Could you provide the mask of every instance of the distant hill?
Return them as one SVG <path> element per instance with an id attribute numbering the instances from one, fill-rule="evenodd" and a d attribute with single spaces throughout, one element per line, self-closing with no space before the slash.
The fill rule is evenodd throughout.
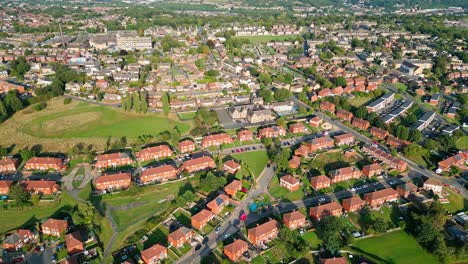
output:
<path id="1" fill-rule="evenodd" d="M 468 8 L 468 0 L 364 0 L 364 4 L 368 6 L 374 6 L 379 7 L 392 8 L 396 5 L 403 5 L 406 7 L 413 7 L 417 5 L 418 7 L 426 9 L 427 8 L 436 8 L 459 7 Z M 362 0 L 350 0 L 351 3 L 358 3 L 362 2 Z"/>

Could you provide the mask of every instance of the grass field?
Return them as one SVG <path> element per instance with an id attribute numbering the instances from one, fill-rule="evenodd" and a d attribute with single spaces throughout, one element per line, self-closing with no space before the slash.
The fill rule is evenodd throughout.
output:
<path id="1" fill-rule="evenodd" d="M 44 110 L 38 112 L 33 111 L 29 108 L 19 112 L 0 126 L 0 136 L 2 139 L 2 145 L 10 145 L 15 144 L 19 147 L 30 146 L 37 144 L 41 144 L 46 151 L 67 151 L 74 145 L 79 142 L 84 142 L 99 147 L 104 145 L 108 137 L 114 137 L 114 138 L 126 136 L 129 141 L 141 135 L 146 134 L 156 135 L 160 132 L 172 129 L 177 126 L 183 134 L 190 129 L 189 123 L 176 122 L 177 117 L 171 118 L 151 113 L 145 114 L 127 113 L 114 108 L 75 101 L 67 105 L 63 105 L 63 98 L 59 97 L 50 100 Z"/>
<path id="2" fill-rule="evenodd" d="M 372 100 L 372 96 L 371 95 L 368 95 L 364 96 L 354 96 L 354 98 L 348 99 L 348 103 L 353 106 L 358 107 L 365 104 L 371 100 Z"/>
<path id="3" fill-rule="evenodd" d="M 468 149 L 468 136 L 462 136 L 461 138 L 456 141 L 456 147 L 461 150 L 465 150 Z"/>
<path id="4" fill-rule="evenodd" d="M 314 168 L 318 170 L 322 174 L 326 174 L 331 170 L 339 168 L 344 167 L 348 164 L 345 157 L 344 156 L 343 152 L 331 151 L 317 155 L 313 160 L 312 163 Z"/>
<path id="5" fill-rule="evenodd" d="M 377 237 L 370 238 L 356 241 L 353 246 L 365 253 L 376 256 L 384 261 L 388 263 L 403 264 L 423 263 L 428 264 L 433 263 L 437 263 L 436 259 L 423 249 L 414 238 L 403 231 L 397 231 Z"/>
<path id="6" fill-rule="evenodd" d="M 255 177 L 258 177 L 265 167 L 268 162 L 268 157 L 266 151 L 251 151 L 253 152 L 248 152 L 237 154 L 233 154 L 232 157 L 238 160 L 243 161 L 244 161 L 251 170 Z"/>
<path id="7" fill-rule="evenodd" d="M 443 205 L 446 210 L 450 213 L 455 213 L 468 210 L 468 201 L 464 199 L 463 195 L 458 194 L 451 190 L 447 188 L 443 188 L 447 194 L 447 199 L 451 202 Z"/>
<path id="8" fill-rule="evenodd" d="M 308 245 L 313 249 L 318 249 L 322 242 L 314 231 L 309 231 L 311 232 L 308 232 L 303 235 L 302 234 L 302 238 L 306 243 Z"/>
<path id="9" fill-rule="evenodd" d="M 296 191 L 292 192 L 283 187 L 279 187 L 279 178 L 277 177 L 273 177 L 270 183 L 269 188 L 269 193 L 274 197 L 281 200 L 286 200 L 293 201 L 302 200 L 304 197 L 303 185 Z"/>
<path id="10" fill-rule="evenodd" d="M 61 195 L 60 201 L 54 202 L 43 202 L 38 205 L 33 207 L 29 207 L 22 209 L 18 209 L 14 208 L 6 210 L 0 210 L 0 234 L 4 234 L 6 232 L 16 228 L 23 227 L 29 227 L 34 226 L 34 223 L 42 219 L 51 217 L 52 216 L 58 216 L 63 213 L 67 212 L 74 207 L 78 202 L 70 196 L 65 192 Z"/>
<path id="11" fill-rule="evenodd" d="M 270 42 L 271 41 L 285 41 L 296 40 L 298 36 L 294 35 L 278 36 L 266 35 L 268 36 L 253 36 L 237 37 L 234 38 L 244 39 L 247 39 L 253 44 Z"/>

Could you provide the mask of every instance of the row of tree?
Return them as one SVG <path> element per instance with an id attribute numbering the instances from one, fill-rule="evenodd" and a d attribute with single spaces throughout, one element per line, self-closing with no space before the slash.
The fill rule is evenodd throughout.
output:
<path id="1" fill-rule="evenodd" d="M 131 95 L 128 91 L 125 96 L 121 100 L 121 106 L 124 111 L 128 112 L 133 110 L 134 111 L 138 113 L 146 113 L 148 110 L 148 104 L 146 94 L 145 92 L 133 92 Z"/>

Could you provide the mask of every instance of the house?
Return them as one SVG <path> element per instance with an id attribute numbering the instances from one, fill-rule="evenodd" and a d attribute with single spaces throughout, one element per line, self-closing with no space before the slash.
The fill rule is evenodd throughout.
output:
<path id="1" fill-rule="evenodd" d="M 247 250 L 248 252 L 248 243 L 240 239 L 236 239 L 234 242 L 224 247 L 224 253 L 232 262 L 236 262 Z"/>
<path id="2" fill-rule="evenodd" d="M 352 124 L 353 126 L 358 128 L 362 130 L 367 130 L 370 126 L 370 125 L 369 121 L 358 118 L 354 118 L 352 122 Z"/>
<path id="3" fill-rule="evenodd" d="M 72 255 L 80 253 L 84 251 L 84 245 L 82 241 L 83 239 L 79 231 L 75 231 L 75 232 L 65 235 L 65 244 L 69 255 Z"/>
<path id="4" fill-rule="evenodd" d="M 12 172 L 16 172 L 16 170 L 19 164 L 17 159 L 5 157 L 1 159 L 0 160 L 0 173 Z"/>
<path id="5" fill-rule="evenodd" d="M 153 264 L 158 263 L 162 260 L 166 259 L 168 256 L 167 252 L 167 248 L 159 244 L 155 244 L 149 248 L 142 251 L 141 253 L 141 257 L 144 263 L 147 264 Z"/>
<path id="6" fill-rule="evenodd" d="M 114 167 L 112 168 L 129 165 L 133 163 L 133 161 L 128 153 L 124 152 L 119 152 L 115 153 L 98 155 L 96 159 L 95 167 L 100 170 L 101 169 L 109 168 Z"/>
<path id="7" fill-rule="evenodd" d="M 376 112 L 381 110 L 392 103 L 395 97 L 395 93 L 391 92 L 388 92 L 381 97 L 367 105 L 366 108 L 368 111 L 369 112 Z"/>
<path id="8" fill-rule="evenodd" d="M 369 193 L 364 194 L 364 200 L 372 207 L 378 207 L 384 204 L 384 203 L 393 201 L 397 200 L 399 196 L 398 192 L 391 188 L 388 188 L 380 190 Z"/>
<path id="9" fill-rule="evenodd" d="M 279 231 L 279 223 L 275 220 L 271 220 L 261 225 L 257 225 L 257 226 L 248 230 L 248 238 L 254 246 L 259 246 L 276 238 L 277 238 Z"/>
<path id="10" fill-rule="evenodd" d="M 169 180 L 173 180 L 177 178 L 177 174 L 178 170 L 172 165 L 163 165 L 161 166 L 149 168 L 144 168 L 140 175 L 140 183 L 145 184 L 156 182 L 164 182 Z"/>
<path id="11" fill-rule="evenodd" d="M 344 134 L 338 135 L 334 137 L 336 142 L 336 144 L 337 146 L 350 145 L 354 142 L 354 137 L 352 133 L 346 133 Z"/>
<path id="12" fill-rule="evenodd" d="M 59 237 L 68 229 L 68 224 L 66 220 L 53 219 L 51 218 L 44 222 L 41 227 L 42 231 L 44 235 Z"/>
<path id="13" fill-rule="evenodd" d="M 321 205 L 316 206 L 309 209 L 310 216 L 314 219 L 320 221 L 323 217 L 327 216 L 332 215 L 337 217 L 342 215 L 342 208 L 341 206 L 338 202 L 334 201 L 333 202 Z"/>
<path id="14" fill-rule="evenodd" d="M 58 192 L 59 190 L 59 186 L 55 181 L 39 180 L 27 180 L 21 182 L 27 192 L 45 195 L 51 195 Z"/>
<path id="15" fill-rule="evenodd" d="M 350 122 L 352 120 L 353 116 L 354 115 L 350 112 L 342 109 L 336 111 L 336 116 L 341 119 L 341 120 Z"/>
<path id="16" fill-rule="evenodd" d="M 27 161 L 24 167 L 25 170 L 56 170 L 58 171 L 63 169 L 64 167 L 63 161 L 61 158 L 41 157 L 33 157 Z"/>
<path id="17" fill-rule="evenodd" d="M 361 171 L 355 167 L 350 166 L 350 167 L 341 168 L 339 169 L 333 170 L 329 172 L 329 177 L 331 180 L 331 184 L 335 183 L 345 181 L 352 179 L 358 179 L 361 175 Z"/>
<path id="18" fill-rule="evenodd" d="M 253 139 L 253 132 L 247 129 L 242 129 L 237 133 L 237 137 L 240 142 L 252 141 Z"/>
<path id="19" fill-rule="evenodd" d="M 180 142 L 179 141 L 178 148 L 179 152 L 182 153 L 187 153 L 195 151 L 195 143 L 191 140 L 184 140 Z"/>
<path id="20" fill-rule="evenodd" d="M 349 213 L 350 212 L 354 212 L 359 211 L 363 206 L 364 208 L 365 203 L 358 195 L 350 198 L 347 198 L 342 201 L 342 205 L 345 211 Z"/>
<path id="21" fill-rule="evenodd" d="M 126 189 L 130 187 L 131 181 L 131 174 L 129 173 L 115 173 L 117 174 L 113 174 L 103 175 L 96 178 L 94 184 L 96 190 L 100 191 L 104 191 L 108 190 L 111 191 L 115 190 Z"/>
<path id="22" fill-rule="evenodd" d="M 401 197 L 408 198 L 410 194 L 413 194 L 417 192 L 418 188 L 416 185 L 411 182 L 407 182 L 399 185 L 396 187 L 396 191 L 398 192 Z"/>
<path id="23" fill-rule="evenodd" d="M 423 187 L 424 190 L 431 191 L 436 194 L 441 194 L 443 189 L 443 185 L 441 181 L 434 178 L 430 178 L 424 182 Z"/>
<path id="24" fill-rule="evenodd" d="M 334 140 L 331 138 L 327 136 L 322 136 L 324 137 L 315 138 L 309 143 L 306 145 L 309 147 L 309 151 L 312 152 L 318 151 L 334 147 Z"/>
<path id="25" fill-rule="evenodd" d="M 302 227 L 304 227 L 306 223 L 306 218 L 301 212 L 297 211 L 292 211 L 294 212 L 287 213 L 283 215 L 283 222 L 285 226 L 293 230 Z"/>
<path id="26" fill-rule="evenodd" d="M 380 165 L 376 163 L 374 163 L 367 165 L 363 166 L 362 171 L 363 174 L 369 178 L 371 178 L 375 176 L 379 176 L 382 172 L 382 169 Z"/>
<path id="27" fill-rule="evenodd" d="M 387 144 L 393 147 L 398 148 L 402 148 L 410 144 L 411 142 L 404 140 L 398 138 L 393 136 L 394 135 L 388 135 L 387 140 L 386 139 Z"/>
<path id="28" fill-rule="evenodd" d="M 429 101 L 429 105 L 430 104 L 434 106 L 437 106 L 439 103 L 440 98 L 440 94 L 436 94 L 432 95 Z"/>
<path id="29" fill-rule="evenodd" d="M 29 243 L 33 243 L 37 238 L 38 237 L 29 230 L 21 229 L 20 229 L 15 232 L 7 236 L 3 241 L 2 248 L 8 251 L 16 251 L 22 248 L 27 244 Z M 1 260 L 0 263 L 2 263 Z"/>
<path id="30" fill-rule="evenodd" d="M 295 150 L 294 155 L 297 156 L 302 157 L 300 156 L 305 157 L 309 154 L 309 147 L 306 145 L 302 145 L 297 149 Z"/>
<path id="31" fill-rule="evenodd" d="M 289 126 L 289 131 L 293 134 L 305 133 L 306 131 L 306 130 L 305 126 L 301 123 L 294 123 L 290 125 Z"/>
<path id="32" fill-rule="evenodd" d="M 201 156 L 203 157 L 195 158 L 186 161 L 180 166 L 179 171 L 186 171 L 189 173 L 191 173 L 202 170 L 215 168 L 216 166 L 215 162 L 214 161 L 211 157 L 207 156 Z"/>
<path id="33" fill-rule="evenodd" d="M 220 146 L 220 145 L 233 143 L 233 138 L 232 140 L 231 136 L 226 133 L 221 133 L 217 134 L 210 135 L 203 137 L 202 142 L 201 144 L 203 148 L 206 148 L 214 146 Z"/>
<path id="34" fill-rule="evenodd" d="M 320 264 L 348 264 L 348 263 L 345 257 L 334 257 L 332 258 L 320 258 L 319 261 Z"/>
<path id="35" fill-rule="evenodd" d="M 285 188 L 292 192 L 297 190 L 299 189 L 300 181 L 292 176 L 290 175 L 285 175 L 280 178 L 280 186 Z"/>
<path id="36" fill-rule="evenodd" d="M 202 230 L 208 223 L 208 222 L 212 220 L 215 216 L 211 211 L 204 209 L 199 212 L 191 217 L 191 223 L 192 227 L 197 228 L 195 229 Z"/>
<path id="37" fill-rule="evenodd" d="M 316 190 L 320 190 L 321 189 L 330 187 L 331 181 L 328 177 L 324 175 L 320 175 L 320 176 L 313 177 L 310 179 L 310 183 L 312 187 Z"/>
<path id="38" fill-rule="evenodd" d="M 309 122 L 309 125 L 312 127 L 319 127 L 323 120 L 320 117 L 316 116 L 312 118 L 311 118 Z"/>
<path id="39" fill-rule="evenodd" d="M 366 153 L 374 158 L 382 161 L 383 162 L 387 164 L 391 167 L 401 172 L 405 171 L 407 168 L 407 163 L 396 157 L 394 157 L 389 153 L 386 152 L 375 146 L 368 144 L 367 144 L 362 147 L 362 151 Z"/>
<path id="40" fill-rule="evenodd" d="M 267 138 L 272 138 L 284 136 L 286 135 L 286 129 L 280 126 L 272 126 L 270 127 L 263 128 L 258 131 L 258 136 L 260 139 L 264 137 Z"/>
<path id="41" fill-rule="evenodd" d="M 335 105 L 333 103 L 326 101 L 322 101 L 320 104 L 320 108 L 323 112 L 324 111 L 332 113 L 335 113 Z"/>
<path id="42" fill-rule="evenodd" d="M 228 160 L 223 164 L 223 168 L 226 172 L 231 174 L 235 174 L 241 169 L 241 165 L 236 162 L 232 160 Z"/>
<path id="43" fill-rule="evenodd" d="M 461 152 L 444 160 L 439 162 L 438 165 L 438 169 L 437 171 L 438 173 L 449 170 L 452 166 L 459 166 L 461 167 L 468 163 L 468 151 L 464 151 L 466 152 Z"/>
<path id="44" fill-rule="evenodd" d="M 289 168 L 295 169 L 299 168 L 299 167 L 301 163 L 301 158 L 299 156 L 295 156 L 295 154 L 291 159 L 290 161 L 289 159 Z"/>
<path id="45" fill-rule="evenodd" d="M 185 243 L 191 239 L 193 235 L 193 231 L 190 229 L 184 226 L 180 227 L 180 228 L 173 232 L 168 235 L 168 242 L 169 246 L 174 246 L 172 247 L 178 248 L 182 247 Z"/>
<path id="46" fill-rule="evenodd" d="M 227 192 L 225 193 L 232 197 L 235 197 L 238 191 L 240 191 L 242 188 L 242 182 L 238 180 L 234 180 L 228 184 L 224 187 L 224 191 Z"/>
<path id="47" fill-rule="evenodd" d="M 385 140 L 385 139 L 389 134 L 387 130 L 382 129 L 373 126 L 372 128 L 371 126 L 370 132 L 371 134 L 381 140 Z"/>
<path id="48" fill-rule="evenodd" d="M 13 183 L 13 181 L 7 180 L 0 180 L 0 195 L 6 195 L 8 194 Z"/>
<path id="49" fill-rule="evenodd" d="M 229 198 L 228 196 L 224 194 L 221 194 L 211 201 L 207 203 L 207 208 L 212 212 L 215 214 L 219 214 L 222 211 L 225 206 L 229 204 Z"/>
<path id="50" fill-rule="evenodd" d="M 172 156 L 173 153 L 171 149 L 168 145 L 160 145 L 158 146 L 150 147 L 142 149 L 142 150 L 135 153 L 138 160 L 138 161 L 142 162 L 146 161 L 159 159 L 166 158 Z"/>

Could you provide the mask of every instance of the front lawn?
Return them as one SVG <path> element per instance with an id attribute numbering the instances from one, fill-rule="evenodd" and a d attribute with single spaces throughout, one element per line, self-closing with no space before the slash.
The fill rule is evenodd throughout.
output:
<path id="1" fill-rule="evenodd" d="M 306 243 L 308 245 L 313 249 L 318 249 L 322 242 L 320 238 L 318 238 L 317 234 L 313 231 L 309 231 L 302 235 L 302 238 Z"/>
<path id="2" fill-rule="evenodd" d="M 243 161 L 244 161 L 251 170 L 254 176 L 257 177 L 259 176 L 267 164 L 268 162 L 268 157 L 266 151 L 262 150 L 258 151 L 255 151 L 236 154 L 233 154 L 232 157 L 238 160 Z"/>
<path id="3" fill-rule="evenodd" d="M 278 199 L 282 200 L 286 200 L 293 201 L 302 200 L 304 197 L 303 185 L 301 185 L 299 189 L 296 191 L 292 192 L 283 187 L 279 186 L 279 178 L 276 176 L 272 178 L 272 179 L 269 186 L 269 191 L 272 196 Z"/>
<path id="4" fill-rule="evenodd" d="M 453 191 L 448 188 L 444 188 L 444 190 L 447 194 L 446 198 L 450 201 L 447 203 L 442 204 L 443 206 L 448 212 L 453 214 L 462 211 L 468 210 L 468 201 L 465 200 L 463 196 Z"/>
<path id="5" fill-rule="evenodd" d="M 457 140 L 456 143 L 456 147 L 461 150 L 465 150 L 468 149 L 468 136 L 463 136 Z"/>

